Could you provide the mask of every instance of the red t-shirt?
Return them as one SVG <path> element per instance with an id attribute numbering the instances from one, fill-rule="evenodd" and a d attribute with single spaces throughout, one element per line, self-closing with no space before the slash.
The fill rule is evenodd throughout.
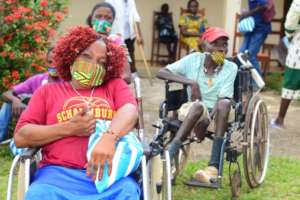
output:
<path id="1" fill-rule="evenodd" d="M 82 108 L 86 104 L 83 98 L 89 98 L 91 94 L 91 90 L 87 90 L 83 89 L 78 91 L 82 97 L 76 93 L 68 82 L 62 83 L 50 83 L 45 85 L 37 90 L 32 97 L 26 110 L 22 114 L 17 124 L 15 131 L 28 123 L 42 125 L 50 125 L 67 121 L 78 112 L 78 108 Z M 84 168 L 85 164 L 87 163 L 86 156 L 88 141 L 89 137 L 83 137 L 71 136 L 53 142 L 43 146 L 42 151 L 43 157 L 40 166 L 51 164 L 75 168 Z M 99 87 L 95 88 L 92 98 L 92 104 L 91 109 L 96 119 L 101 119 L 112 120 L 114 112 L 115 112 L 126 103 L 130 103 L 136 105 L 136 101 L 128 85 L 121 79 L 114 79 Z"/>

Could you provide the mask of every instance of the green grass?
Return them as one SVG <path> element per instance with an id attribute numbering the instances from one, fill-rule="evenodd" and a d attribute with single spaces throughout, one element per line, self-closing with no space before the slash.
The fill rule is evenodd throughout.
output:
<path id="1" fill-rule="evenodd" d="M 296 160 L 291 158 L 284 158 L 272 157 L 270 161 L 266 179 L 264 183 L 261 187 L 254 189 L 250 189 L 247 184 L 242 171 L 242 190 L 239 199 L 244 200 L 290 200 L 296 200 L 300 199 L 300 160 Z M 223 188 L 218 190 L 206 189 L 185 186 L 183 182 L 189 179 L 197 169 L 206 167 L 207 161 L 190 162 L 184 172 L 176 181 L 176 185 L 173 189 L 173 194 L 174 200 L 199 200 L 197 199 L 205 200 L 216 199 L 220 200 L 231 199 L 231 190 L 229 186 L 228 171 L 228 163 L 225 164 L 224 169 L 224 178 L 222 184 Z"/>
<path id="2" fill-rule="evenodd" d="M 239 199 L 244 200 L 296 200 L 300 199 L 300 161 L 292 158 L 284 158 L 272 157 L 270 160 L 269 167 L 265 183 L 261 187 L 254 189 L 249 188 L 244 177 L 243 178 L 241 195 Z M 206 167 L 207 163 L 206 159 L 198 162 L 190 162 L 186 168 L 184 174 L 177 178 L 176 184 L 173 188 L 173 200 L 212 200 L 210 199 L 224 200 L 231 199 L 231 191 L 229 186 L 228 173 L 228 164 L 226 163 L 224 167 L 224 171 L 223 188 L 218 190 L 202 189 L 191 187 L 184 185 L 183 181 L 188 180 L 197 169 Z M 0 146 L 0 199 L 5 199 L 6 197 L 7 178 L 12 158 L 7 147 Z"/>

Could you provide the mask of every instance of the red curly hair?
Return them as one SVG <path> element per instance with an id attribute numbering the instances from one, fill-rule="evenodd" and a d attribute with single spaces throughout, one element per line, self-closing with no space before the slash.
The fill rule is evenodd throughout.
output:
<path id="1" fill-rule="evenodd" d="M 53 56 L 54 64 L 56 67 L 59 77 L 65 81 L 71 81 L 71 76 L 70 67 L 81 53 L 93 43 L 99 40 L 103 40 L 106 46 L 107 53 L 106 66 L 106 73 L 104 81 L 114 78 L 120 78 L 126 61 L 127 63 L 125 52 L 123 48 L 115 44 L 111 41 L 107 39 L 102 39 L 93 29 L 89 27 L 78 26 L 70 30 L 68 34 L 60 38 L 55 47 Z"/>

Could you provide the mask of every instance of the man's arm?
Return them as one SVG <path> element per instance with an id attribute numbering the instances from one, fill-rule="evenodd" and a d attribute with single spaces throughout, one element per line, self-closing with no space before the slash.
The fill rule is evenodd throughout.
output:
<path id="1" fill-rule="evenodd" d="M 173 73 L 169 70 L 165 68 L 164 68 L 160 70 L 157 75 L 157 78 L 165 80 L 168 80 L 180 83 L 187 85 L 191 87 L 191 98 L 193 101 L 197 99 L 201 100 L 201 94 L 199 86 L 197 82 L 187 78 L 181 75 L 178 75 Z"/>
<path id="2" fill-rule="evenodd" d="M 264 11 L 264 10 L 268 8 L 268 5 L 266 4 L 264 5 L 257 6 L 256 8 L 255 8 L 244 13 L 242 13 L 240 18 L 241 20 L 250 16 L 252 16 L 256 14 L 256 13 L 260 13 Z"/>
<path id="3" fill-rule="evenodd" d="M 12 104 L 12 112 L 13 116 L 18 117 L 21 113 L 26 107 L 26 105 L 22 103 L 21 99 L 17 97 L 17 96 L 13 90 L 9 90 L 5 92 L 2 95 L 2 96 L 4 100 L 4 101 L 11 102 Z"/>

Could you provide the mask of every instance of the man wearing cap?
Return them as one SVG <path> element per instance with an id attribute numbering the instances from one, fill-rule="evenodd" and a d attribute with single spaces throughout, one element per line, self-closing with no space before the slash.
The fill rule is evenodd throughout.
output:
<path id="1" fill-rule="evenodd" d="M 173 141 L 169 144 L 168 148 L 171 159 L 180 148 L 183 140 L 184 142 L 193 131 L 199 140 L 203 140 L 205 131 L 208 127 L 213 129 L 215 134 L 215 138 L 213 142 L 212 151 L 208 168 L 204 170 L 198 170 L 193 177 L 199 182 L 209 184 L 211 178 L 215 178 L 218 173 L 220 154 L 224 134 L 227 128 L 229 114 L 231 106 L 230 100 L 233 96 L 234 86 L 234 82 L 237 71 L 237 65 L 225 59 L 225 56 L 228 50 L 228 43 L 229 35 L 223 30 L 216 27 L 211 27 L 204 32 L 201 39 L 202 42 L 200 46 L 204 53 L 196 52 L 188 55 L 174 63 L 167 66 L 159 71 L 157 77 L 161 79 L 174 81 L 180 83 L 188 85 L 190 89 L 188 92 L 190 101 L 182 105 L 178 112 L 179 119 L 183 121 Z M 215 112 L 213 120 L 210 119 L 209 112 Z M 217 127 L 214 130 L 213 126 Z"/>

